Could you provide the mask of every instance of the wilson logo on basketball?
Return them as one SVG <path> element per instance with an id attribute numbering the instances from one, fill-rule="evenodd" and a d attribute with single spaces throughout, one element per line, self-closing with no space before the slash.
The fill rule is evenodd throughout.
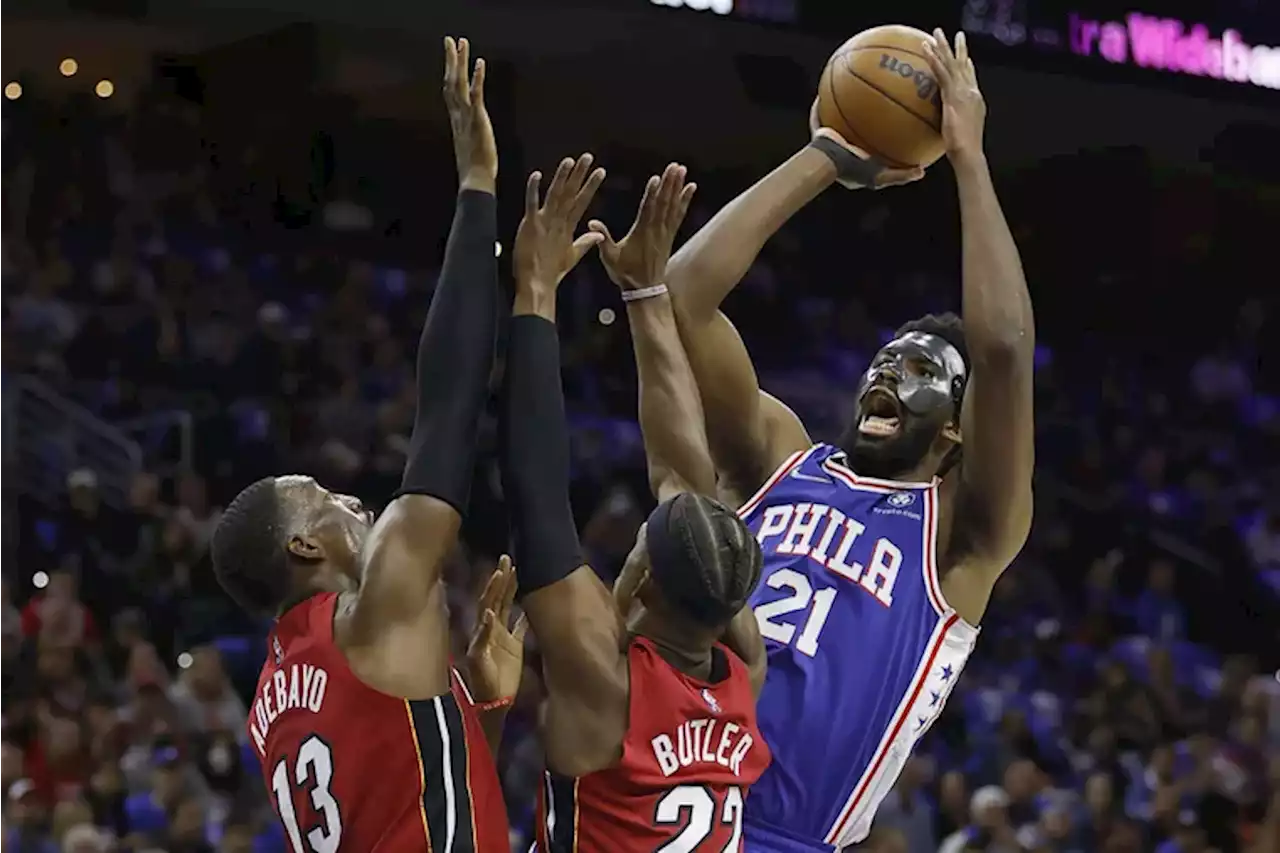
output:
<path id="1" fill-rule="evenodd" d="M 938 92 L 937 82 L 924 70 L 918 70 L 909 63 L 901 60 L 887 53 L 882 53 L 880 61 L 880 68 L 896 73 L 905 79 L 911 79 L 915 86 L 918 97 L 923 100 L 931 100 Z"/>

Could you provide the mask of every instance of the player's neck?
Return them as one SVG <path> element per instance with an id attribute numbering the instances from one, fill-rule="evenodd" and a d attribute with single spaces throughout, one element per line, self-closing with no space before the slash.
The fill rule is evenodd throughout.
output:
<path id="1" fill-rule="evenodd" d="M 692 649 L 687 643 L 671 638 L 661 625 L 647 624 L 643 619 L 637 627 L 636 633 L 651 641 L 657 649 L 661 657 L 679 671 L 687 675 L 704 680 L 709 680 L 712 669 L 712 658 L 710 648 Z"/>

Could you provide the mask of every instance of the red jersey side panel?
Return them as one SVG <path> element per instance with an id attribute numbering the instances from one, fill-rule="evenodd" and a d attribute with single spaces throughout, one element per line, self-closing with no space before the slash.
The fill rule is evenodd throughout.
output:
<path id="1" fill-rule="evenodd" d="M 635 638 L 630 647 L 630 720 L 621 758 L 613 767 L 574 779 L 546 772 L 539 795 L 538 847 L 542 853 L 650 853 L 658 849 L 708 853 L 742 849 L 742 806 L 746 792 L 770 763 L 770 753 L 756 725 L 755 702 L 746 665 L 724 647 L 716 648 L 727 664 L 727 676 L 715 684 L 688 677 L 667 663 L 648 639 Z"/>
<path id="2" fill-rule="evenodd" d="M 410 701 L 379 692 L 359 681 L 332 639 L 336 594 L 321 594 L 300 603 L 282 616 L 268 638 L 268 659 L 262 670 L 247 724 L 249 736 L 258 751 L 268 792 L 295 853 L 342 851 L 432 851 L 438 853 L 508 853 L 507 819 L 496 771 L 472 701 L 456 672 L 452 673 L 451 693 L 425 700 Z"/>

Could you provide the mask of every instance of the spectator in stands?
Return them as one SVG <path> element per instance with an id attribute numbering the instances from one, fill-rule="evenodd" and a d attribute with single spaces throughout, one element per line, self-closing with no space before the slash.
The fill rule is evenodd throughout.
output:
<path id="1" fill-rule="evenodd" d="M 1138 596 L 1133 606 L 1133 620 L 1141 633 L 1158 641 L 1167 642 L 1182 639 L 1185 635 L 1186 621 L 1185 610 L 1176 597 L 1174 589 L 1174 571 L 1172 563 L 1165 558 L 1153 560 L 1149 568 L 1146 589 Z"/>
<path id="2" fill-rule="evenodd" d="M 1020 853 L 1021 849 L 1007 811 L 1009 799 L 1005 791 L 997 786 L 986 786 L 974 792 L 970 801 L 970 823 L 942 841 L 937 853 L 967 853 L 972 850 L 984 853 Z"/>
<path id="3" fill-rule="evenodd" d="M 37 794 L 34 783 L 27 779 L 20 779 L 11 785 L 7 790 L 6 826 L 4 833 L 4 849 L 13 853 L 58 853 L 58 847 L 45 833 L 48 816 L 47 809 Z"/>
<path id="4" fill-rule="evenodd" d="M 22 632 L 24 636 L 42 643 L 69 647 L 82 643 L 95 643 L 98 637 L 98 629 L 92 613 L 78 598 L 76 577 L 70 570 L 60 569 L 49 573 L 45 590 L 33 596 L 24 608 L 21 615 Z"/>
<path id="5" fill-rule="evenodd" d="M 247 707 L 233 689 L 224 671 L 220 653 L 213 646 L 200 646 L 190 652 L 190 663 L 169 690 L 169 697 L 175 708 L 184 731 L 194 734 L 209 735 L 221 732 L 242 732 L 247 715 Z"/>
<path id="6" fill-rule="evenodd" d="M 929 770 L 925 759 L 919 756 L 911 756 L 894 787 L 882 803 L 877 816 L 877 826 L 896 829 L 901 835 L 905 851 L 932 851 L 937 849 L 937 841 L 934 834 L 936 821 L 935 810 L 924 790 Z M 889 849 L 897 843 L 882 839 L 873 845 L 874 849 Z"/>

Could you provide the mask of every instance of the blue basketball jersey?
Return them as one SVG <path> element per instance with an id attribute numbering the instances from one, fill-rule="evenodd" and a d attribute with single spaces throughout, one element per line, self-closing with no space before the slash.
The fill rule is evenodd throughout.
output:
<path id="1" fill-rule="evenodd" d="M 758 703 L 758 724 L 773 754 L 773 763 L 750 791 L 745 811 L 747 850 L 829 850 L 865 839 L 877 808 L 894 783 L 916 742 L 937 718 L 973 647 L 978 631 L 959 618 L 942 597 L 936 562 L 938 483 L 901 483 L 860 477 L 849 469 L 842 450 L 820 443 L 788 460 L 738 512 L 760 542 L 764 556 L 763 578 L 751 601 L 768 653 L 768 677 Z"/>

